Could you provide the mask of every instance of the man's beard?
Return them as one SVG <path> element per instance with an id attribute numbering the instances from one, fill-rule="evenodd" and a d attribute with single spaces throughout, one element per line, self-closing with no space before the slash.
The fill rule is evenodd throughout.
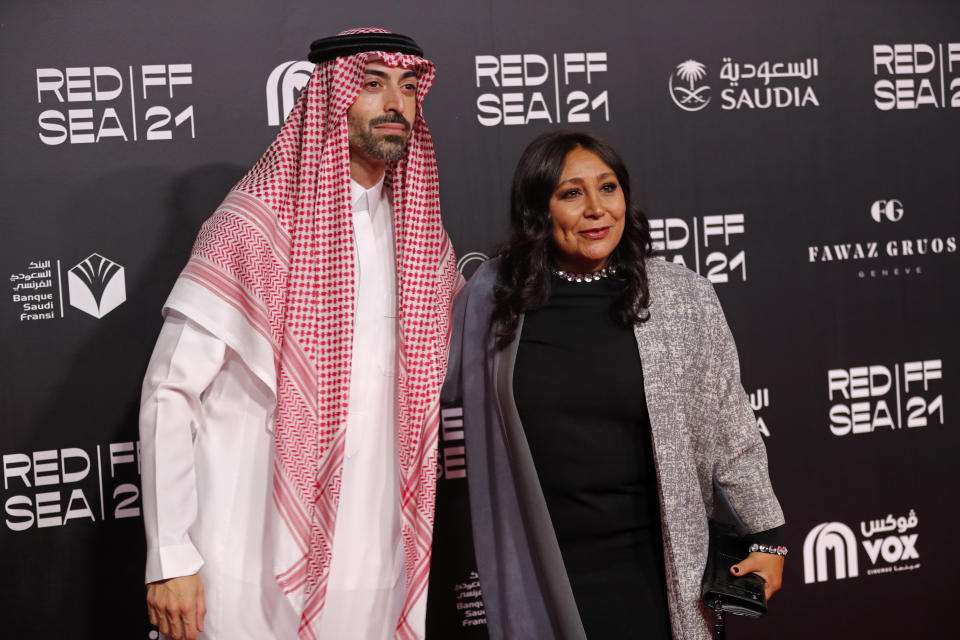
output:
<path id="1" fill-rule="evenodd" d="M 390 113 L 373 119 L 365 124 L 357 118 L 351 117 L 348 113 L 348 123 L 350 144 L 366 155 L 386 163 L 391 163 L 401 159 L 405 154 L 410 132 L 410 123 L 401 115 L 397 113 Z M 396 123 L 403 124 L 406 130 L 404 135 L 377 135 L 373 127 L 388 123 Z"/>

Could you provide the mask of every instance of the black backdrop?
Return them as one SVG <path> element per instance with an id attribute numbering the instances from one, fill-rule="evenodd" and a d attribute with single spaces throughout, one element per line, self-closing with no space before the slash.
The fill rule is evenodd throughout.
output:
<path id="1" fill-rule="evenodd" d="M 379 25 L 416 37 L 440 71 L 425 109 L 437 146 L 445 221 L 467 273 L 504 238 L 507 183 L 520 151 L 535 134 L 560 127 L 585 128 L 611 140 L 627 159 L 638 194 L 668 255 L 714 280 L 740 348 L 743 372 L 769 452 L 772 477 L 788 517 L 786 584 L 765 621 L 733 621 L 731 638 L 943 637 L 950 635 L 960 519 L 956 470 L 958 381 L 957 294 L 960 181 L 960 5 L 950 1 L 628 2 L 409 1 L 389 7 L 295 2 L 5 2 L 0 12 L 2 100 L 1 272 L 10 287 L 1 300 L 0 455 L 2 459 L 0 617 L 5 638 L 156 638 L 145 617 L 136 417 L 141 377 L 160 324 L 159 308 L 186 257 L 198 226 L 274 137 L 269 96 L 280 111 L 306 77 L 301 61 L 311 40 L 352 26 Z"/>

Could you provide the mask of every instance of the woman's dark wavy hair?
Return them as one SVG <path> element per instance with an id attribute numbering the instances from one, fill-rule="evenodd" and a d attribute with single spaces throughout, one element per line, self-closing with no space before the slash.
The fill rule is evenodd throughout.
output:
<path id="1" fill-rule="evenodd" d="M 497 285 L 494 292 L 495 306 L 490 323 L 499 349 L 513 341 L 521 313 L 541 307 L 548 300 L 551 289 L 551 270 L 556 268 L 555 249 L 552 239 L 552 219 L 549 207 L 550 199 L 558 184 L 567 154 L 578 147 L 594 153 L 613 170 L 622 189 L 626 205 L 625 227 L 622 238 L 611 254 L 607 263 L 616 266 L 616 278 L 627 284 L 615 303 L 615 314 L 626 327 L 646 320 L 649 292 L 644 260 L 653 254 L 648 220 L 643 212 L 632 202 L 629 175 L 621 157 L 609 144 L 591 134 L 571 131 L 559 131 L 541 135 L 530 143 L 519 160 L 512 182 L 510 201 L 510 237 L 501 250 Z"/>

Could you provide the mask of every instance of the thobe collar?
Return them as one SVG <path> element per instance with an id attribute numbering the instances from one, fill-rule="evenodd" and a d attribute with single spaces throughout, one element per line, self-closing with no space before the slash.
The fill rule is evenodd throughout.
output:
<path id="1" fill-rule="evenodd" d="M 367 211 L 372 219 L 375 217 L 376 213 L 379 209 L 382 196 L 384 181 L 384 175 L 376 184 L 367 190 L 352 178 L 350 179 L 351 193 L 351 211 L 356 212 Z"/>

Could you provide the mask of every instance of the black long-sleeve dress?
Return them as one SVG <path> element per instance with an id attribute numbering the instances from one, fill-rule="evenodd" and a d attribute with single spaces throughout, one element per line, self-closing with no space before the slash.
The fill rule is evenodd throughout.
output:
<path id="1" fill-rule="evenodd" d="M 515 399 L 586 634 L 589 639 L 643 638 L 669 640 L 671 636 L 667 602 L 658 492 L 640 358 L 632 329 L 617 322 L 611 308 L 623 284 L 610 278 L 589 282 L 572 282 L 553 276 L 550 300 L 543 308 L 525 313 L 514 373 Z"/>

